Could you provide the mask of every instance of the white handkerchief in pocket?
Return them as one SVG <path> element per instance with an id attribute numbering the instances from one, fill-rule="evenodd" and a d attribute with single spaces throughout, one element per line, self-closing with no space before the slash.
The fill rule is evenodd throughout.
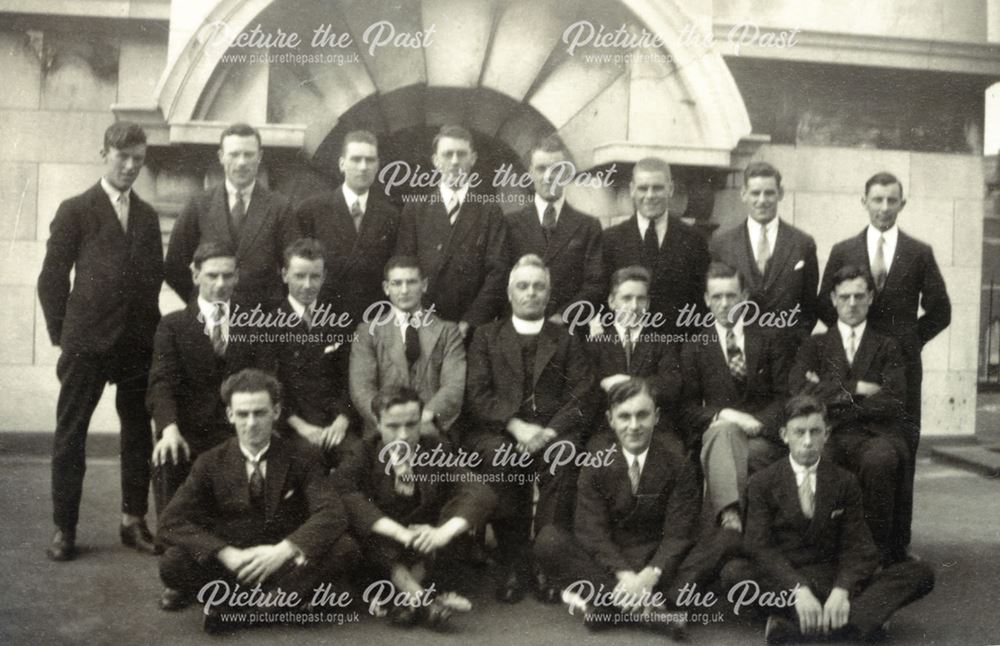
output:
<path id="1" fill-rule="evenodd" d="M 295 490 L 294 489 L 290 489 L 284 494 L 283 499 L 286 500 L 290 498 L 294 495 Z"/>
<path id="2" fill-rule="evenodd" d="M 340 341 L 331 345 L 329 345 L 324 348 L 324 354 L 328 354 L 336 351 L 342 344 Z"/>
<path id="3" fill-rule="evenodd" d="M 795 272 L 796 271 L 801 270 L 804 266 L 804 260 L 799 260 L 794 267 Z"/>

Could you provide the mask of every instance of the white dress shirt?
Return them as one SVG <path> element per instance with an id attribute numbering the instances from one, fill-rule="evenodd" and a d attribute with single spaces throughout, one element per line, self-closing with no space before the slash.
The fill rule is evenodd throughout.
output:
<path id="1" fill-rule="evenodd" d="M 359 202 L 363 214 L 367 212 L 367 203 L 369 192 L 367 191 L 364 193 L 359 195 L 349 188 L 346 183 L 342 185 L 342 191 L 349 209 L 352 207 L 355 202 Z"/>
<path id="2" fill-rule="evenodd" d="M 248 213 L 252 194 L 256 182 L 255 180 L 248 186 L 239 190 L 226 178 L 225 184 L 228 200 L 229 211 L 231 212 L 236 202 L 237 191 L 242 195 L 244 207 L 244 214 Z"/>
<path id="3" fill-rule="evenodd" d="M 540 224 L 544 225 L 544 213 L 547 207 L 551 204 L 555 211 L 555 222 L 557 223 L 565 202 L 565 197 L 561 196 L 556 200 L 551 202 L 547 201 L 535 192 L 534 201 L 538 218 Z"/>
<path id="4" fill-rule="evenodd" d="M 884 244 L 883 249 L 885 269 L 887 276 L 891 269 L 892 261 L 895 253 L 899 232 L 898 226 L 894 225 L 886 231 L 882 232 L 869 224 L 867 231 L 867 246 L 868 250 L 869 266 L 873 266 L 877 250 L 878 240 L 880 235 L 884 237 Z"/>
<path id="5" fill-rule="evenodd" d="M 622 452 L 626 459 L 628 470 L 631 469 L 633 462 L 638 461 L 640 479 L 648 453 L 649 449 L 648 446 L 642 453 L 637 455 L 633 454 L 624 448 Z"/>
<path id="6" fill-rule="evenodd" d="M 413 313 L 407 313 L 393 306 L 392 307 L 395 317 L 396 324 L 398 327 L 405 347 L 407 328 L 411 325 L 410 320 L 415 316 L 422 320 L 420 309 Z"/>
<path id="7" fill-rule="evenodd" d="M 667 232 L 668 224 L 668 214 L 664 213 L 663 215 L 655 220 L 655 229 L 658 241 L 658 244 L 661 248 Z M 637 218 L 640 238 L 644 239 L 646 231 L 651 220 L 638 213 Z"/>
<path id="8" fill-rule="evenodd" d="M 772 220 L 765 225 L 762 225 L 752 218 L 748 217 L 747 222 L 750 244 L 755 262 L 759 262 L 758 252 L 759 252 L 758 244 L 762 227 L 766 230 L 766 233 L 770 251 L 773 258 L 779 225 L 779 219 L 776 215 Z"/>
<path id="9" fill-rule="evenodd" d="M 862 322 L 856 326 L 852 327 L 843 322 L 838 320 L 837 325 L 840 333 L 842 337 L 842 341 L 845 353 L 850 363 L 853 364 L 854 357 L 851 350 L 851 342 L 850 338 L 853 330 L 855 336 L 854 341 L 854 346 L 853 350 L 855 355 L 860 346 L 862 337 L 866 328 L 867 321 Z"/>
<path id="10" fill-rule="evenodd" d="M 819 459 L 814 465 L 808 467 L 798 464 L 789 454 L 789 460 L 796 478 L 796 488 L 801 487 L 804 479 L 808 477 L 809 481 L 809 486 L 814 498 L 816 493 L 816 471 L 819 463 Z"/>
<path id="11" fill-rule="evenodd" d="M 228 345 L 229 338 L 231 306 L 230 301 L 224 302 L 223 314 L 221 322 L 216 322 L 215 317 L 216 303 L 207 301 L 199 295 L 197 300 L 199 309 L 205 324 L 205 334 L 211 338 L 212 331 L 216 325 L 221 325 L 222 329 L 222 339 Z"/>
<path id="12" fill-rule="evenodd" d="M 442 182 L 440 185 L 440 191 L 446 211 L 450 211 L 453 198 L 457 198 L 458 204 L 463 205 L 469 188 L 468 182 L 457 189 L 453 190 Z M 454 224 L 460 210 L 460 208 L 451 215 L 450 220 L 451 224 Z"/>
<path id="13" fill-rule="evenodd" d="M 729 329 L 733 332 L 736 344 L 741 351 L 744 357 L 746 357 L 745 344 L 745 338 L 742 320 L 736 322 L 731 328 L 727 328 L 717 321 L 714 323 L 725 358 L 728 364 L 729 358 L 727 344 L 727 336 Z"/>
<path id="14" fill-rule="evenodd" d="M 266 457 L 262 459 L 260 458 L 269 450 L 270 442 L 256 454 L 252 454 L 241 444 L 239 444 L 240 450 L 246 459 L 245 467 L 248 483 L 254 470 L 254 463 L 258 461 L 262 477 L 266 478 L 267 465 L 267 461 Z"/>
<path id="15" fill-rule="evenodd" d="M 127 231 L 128 218 L 130 206 L 131 187 L 125 191 L 120 191 L 103 177 L 100 180 L 101 187 L 108 196 L 112 206 L 116 213 L 123 229 Z M 118 200 L 123 198 L 123 202 L 120 205 Z"/>

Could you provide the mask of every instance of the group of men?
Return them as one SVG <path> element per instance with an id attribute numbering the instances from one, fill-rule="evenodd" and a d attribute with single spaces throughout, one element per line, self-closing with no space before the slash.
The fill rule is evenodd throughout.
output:
<path id="1" fill-rule="evenodd" d="M 346 135 L 339 162 L 343 185 L 294 205 L 257 180 L 263 152 L 259 133 L 246 123 L 224 130 L 218 153 L 226 181 L 190 200 L 176 220 L 164 261 L 156 212 L 131 189 L 146 156 L 146 136 L 136 124 L 120 122 L 107 129 L 102 152 L 106 170 L 98 185 L 58 207 L 39 281 L 39 294 L 51 340 L 63 350 L 51 479 L 56 532 L 46 553 L 57 562 L 74 558 L 88 424 L 106 382 L 116 383 L 122 447 L 122 543 L 162 558 L 163 609 L 183 608 L 208 581 L 225 580 L 304 592 L 342 575 L 355 560 L 414 598 L 430 591 L 457 539 L 481 544 L 488 523 L 496 541 L 497 599 L 517 603 L 531 587 L 542 601 L 564 601 L 595 629 L 636 619 L 677 632 L 682 587 L 747 573 L 776 590 L 795 586 L 789 606 L 796 623 L 775 615 L 767 623 L 768 640 L 821 632 L 872 638 L 894 610 L 931 590 L 934 573 L 908 552 L 915 459 L 920 429 L 920 348 L 950 323 L 950 302 L 930 247 L 900 232 L 895 219 L 905 205 L 902 183 L 886 172 L 868 179 L 862 200 L 871 222 L 861 234 L 834 246 L 820 284 L 814 239 L 776 216 L 783 192 L 779 170 L 756 161 L 743 172 L 744 223 L 706 239 L 667 209 L 673 189 L 669 165 L 655 157 L 639 160 L 631 173 L 632 217 L 608 229 L 568 205 L 552 170 L 572 157 L 556 136 L 532 146 L 525 160 L 535 188 L 531 204 L 507 216 L 470 181 L 477 159 L 472 134 L 458 126 L 441 127 L 431 147 L 440 185 L 398 212 L 374 187 L 379 162 L 377 138 L 364 130 Z M 439 625 L 470 603 L 451 590 L 418 604 L 388 610 L 394 623 Z M 163 279 L 187 304 L 160 319 L 158 297 Z M 578 587 L 580 580 L 613 593 L 610 614 Z M 150 480 L 160 520 L 155 539 L 145 524 Z M 575 325 L 581 304 L 598 313 L 584 330 Z M 818 319 L 828 331 L 810 337 Z"/>

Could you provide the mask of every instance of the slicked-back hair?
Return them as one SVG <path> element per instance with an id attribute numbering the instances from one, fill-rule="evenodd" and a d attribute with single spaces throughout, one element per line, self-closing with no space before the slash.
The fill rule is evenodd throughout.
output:
<path id="1" fill-rule="evenodd" d="M 348 144 L 353 143 L 361 143 L 373 145 L 378 151 L 378 141 L 376 135 L 367 130 L 355 130 L 347 133 L 344 138 L 341 150 L 341 156 L 344 157 L 347 153 Z"/>
<path id="2" fill-rule="evenodd" d="M 609 295 L 613 295 L 622 284 L 629 281 L 635 281 L 645 283 L 648 289 L 651 282 L 651 275 L 648 269 L 639 265 L 631 265 L 619 269 L 614 272 L 611 277 Z"/>
<path id="3" fill-rule="evenodd" d="M 875 174 L 868 179 L 865 184 L 865 196 L 867 196 L 872 185 L 888 186 L 894 184 L 898 184 L 900 188 L 900 198 L 902 198 L 904 193 L 902 183 L 896 176 L 891 173 L 882 171 Z"/>
<path id="4" fill-rule="evenodd" d="M 706 287 L 709 280 L 723 278 L 737 278 L 740 286 L 741 292 L 745 287 L 744 278 L 739 270 L 721 261 L 712 261 L 706 273 Z"/>
<path id="5" fill-rule="evenodd" d="M 657 399 L 655 389 L 650 382 L 641 377 L 632 377 L 627 380 L 620 382 L 611 387 L 608 392 L 608 411 L 613 414 L 614 409 L 626 401 L 634 397 L 644 393 L 650 397 L 653 402 L 655 410 Z"/>
<path id="6" fill-rule="evenodd" d="M 825 404 L 814 395 L 806 394 L 799 394 L 789 399 L 783 407 L 782 416 L 782 426 L 787 426 L 788 422 L 796 418 L 809 416 L 813 414 L 821 414 L 824 420 L 827 421 L 827 410 Z"/>
<path id="7" fill-rule="evenodd" d="M 551 289 L 551 279 L 550 272 L 541 257 L 536 254 L 525 254 L 519 258 L 511 268 L 508 280 L 508 288 L 513 284 L 513 277 L 516 270 L 526 267 L 535 267 L 543 270 L 548 285 Z"/>
<path id="8" fill-rule="evenodd" d="M 219 144 L 221 149 L 224 139 L 229 136 L 236 136 L 243 137 L 252 136 L 257 139 L 258 147 L 262 149 L 262 140 L 259 131 L 248 123 L 240 122 L 229 126 L 221 133 Z"/>
<path id="9" fill-rule="evenodd" d="M 633 169 L 633 176 L 640 171 L 645 172 L 659 172 L 664 173 L 668 181 L 672 181 L 672 175 L 670 165 L 662 159 L 657 157 L 645 157 L 636 162 Z"/>
<path id="10" fill-rule="evenodd" d="M 834 275 L 831 290 L 831 294 L 835 294 L 838 286 L 845 282 L 859 278 L 865 279 L 866 284 L 869 292 L 875 291 L 876 286 L 873 278 L 870 272 L 865 268 L 858 265 L 845 265 L 836 271 Z"/>
<path id="11" fill-rule="evenodd" d="M 756 177 L 771 177 L 775 178 L 776 185 L 779 189 L 781 186 L 782 176 L 776 167 L 766 162 L 756 161 L 749 164 L 745 169 L 743 175 L 744 186 L 746 186 L 751 178 Z"/>
<path id="12" fill-rule="evenodd" d="M 321 260 L 325 260 L 325 251 L 323 245 L 318 240 L 311 238 L 301 238 L 291 243 L 284 249 L 283 256 L 283 266 L 286 270 L 289 268 L 292 258 L 297 257 L 310 261 Z"/>
<path id="13" fill-rule="evenodd" d="M 280 382 L 273 376 L 266 372 L 255 368 L 246 368 L 228 377 L 222 384 L 220 388 L 220 395 L 227 406 L 231 405 L 232 396 L 236 393 L 247 393 L 268 392 L 273 406 L 281 403 L 282 389 Z"/>
<path id="14" fill-rule="evenodd" d="M 525 159 L 525 163 L 526 167 L 531 168 L 532 160 L 534 153 L 540 151 L 547 153 L 553 153 L 557 152 L 561 153 L 565 160 L 572 162 L 572 156 L 569 150 L 559 136 L 555 134 L 552 134 L 539 140 L 528 149 Z"/>
<path id="15" fill-rule="evenodd" d="M 382 413 L 394 406 L 407 404 L 413 402 L 417 402 L 422 413 L 423 408 L 423 402 L 416 390 L 410 387 L 401 385 L 389 385 L 380 390 L 373 399 L 371 404 L 372 412 L 377 420 L 381 419 Z"/>
<path id="16" fill-rule="evenodd" d="M 418 257 L 407 255 L 396 255 L 389 258 L 384 268 L 383 279 L 387 281 L 391 270 L 396 269 L 416 269 L 422 280 L 423 276 Z"/>
<path id="17" fill-rule="evenodd" d="M 112 124 L 107 128 L 104 134 L 103 147 L 105 151 L 114 148 L 119 150 L 147 143 L 147 139 L 146 134 L 141 126 L 133 122 L 125 121 L 121 121 Z"/>
<path id="18" fill-rule="evenodd" d="M 199 244 L 194 253 L 192 260 L 193 264 L 196 269 L 200 269 L 204 262 L 213 258 L 224 257 L 230 257 L 236 260 L 236 252 L 234 247 L 230 243 L 215 241 L 208 241 Z"/>
<path id="19" fill-rule="evenodd" d="M 475 151 L 475 144 L 471 133 L 465 128 L 459 125 L 453 124 L 449 124 L 441 127 L 435 136 L 432 143 L 432 153 L 436 154 L 440 140 L 445 137 L 450 138 L 463 140 L 468 142 L 471 150 Z"/>

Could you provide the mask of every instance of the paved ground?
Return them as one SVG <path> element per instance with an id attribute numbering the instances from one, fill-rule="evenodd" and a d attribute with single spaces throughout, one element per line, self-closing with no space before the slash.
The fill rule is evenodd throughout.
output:
<path id="1" fill-rule="evenodd" d="M 155 559 L 138 555 L 117 543 L 118 467 L 110 460 L 93 460 L 88 471 L 79 538 L 84 553 L 74 563 L 58 564 L 47 561 L 42 551 L 51 531 L 47 459 L 4 456 L 0 462 L 0 644 L 22 645 L 65 644 L 207 644 L 219 640 L 201 634 L 197 608 L 177 614 L 163 613 L 156 607 L 159 591 Z M 930 596 L 900 612 L 892 622 L 890 643 L 953 646 L 1000 644 L 1000 481 L 925 461 L 918 468 L 914 551 L 937 568 L 937 588 Z M 552 644 L 662 644 L 666 638 L 632 629 L 591 635 L 559 606 L 542 606 L 531 599 L 513 607 L 500 606 L 483 594 L 473 594 L 475 612 L 456 621 L 453 632 L 441 636 L 423 629 L 398 630 L 362 613 L 361 621 L 338 627 L 272 627 L 245 631 L 224 639 L 227 643 L 308 645 L 343 640 L 368 646 L 426 644 L 463 646 L 473 640 L 480 646 Z M 762 626 L 727 614 L 723 620 L 692 628 L 690 643 L 729 646 L 762 643 Z"/>

